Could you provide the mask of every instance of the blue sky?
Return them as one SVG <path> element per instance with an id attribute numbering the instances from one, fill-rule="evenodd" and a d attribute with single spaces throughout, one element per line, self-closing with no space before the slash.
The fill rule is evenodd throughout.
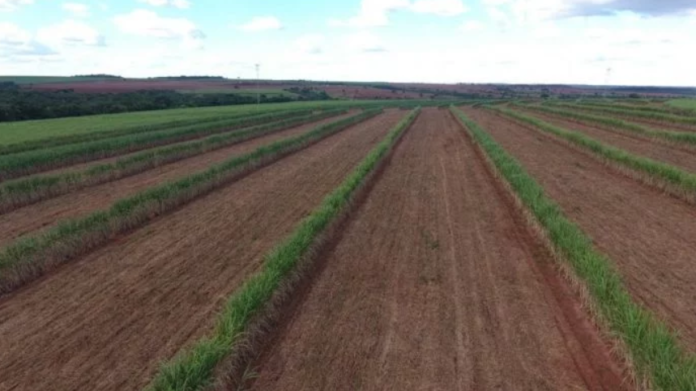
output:
<path id="1" fill-rule="evenodd" d="M 254 78 L 254 63 L 260 63 L 263 79 L 365 80 L 463 83 L 473 82 L 675 85 L 696 85 L 696 74 L 692 69 L 696 59 L 696 0 L 348 0 L 336 1 L 142 0 L 0 0 L 0 74 L 33 75 L 66 75 L 92 73 L 109 73 L 134 77 L 188 74 Z"/>

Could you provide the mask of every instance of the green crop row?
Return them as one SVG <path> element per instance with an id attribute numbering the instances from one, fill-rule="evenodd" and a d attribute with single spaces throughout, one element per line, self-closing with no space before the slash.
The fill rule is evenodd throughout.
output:
<path id="1" fill-rule="evenodd" d="M 696 175 L 682 170 L 674 166 L 643 157 L 634 155 L 624 150 L 604 144 L 579 132 L 571 131 L 558 127 L 534 117 L 511 110 L 497 107 L 492 109 L 517 120 L 532 125 L 541 130 L 564 139 L 605 159 L 648 176 L 661 182 L 675 186 L 691 198 L 696 192 Z"/>
<path id="2" fill-rule="evenodd" d="M 221 163 L 212 166 L 202 171 L 168 183 L 161 184 L 115 202 L 109 209 L 95 212 L 83 218 L 64 221 L 46 232 L 20 239 L 5 247 L 0 254 L 0 292 L 7 292 L 34 278 L 53 265 L 75 257 L 108 241 L 110 237 L 134 228 L 164 213 L 182 205 L 233 180 L 241 173 L 269 163 L 378 114 L 382 111 L 378 109 L 365 112 L 316 127 L 302 135 L 285 139 L 263 146 L 248 154 L 233 157 Z"/>
<path id="3" fill-rule="evenodd" d="M 137 134 L 89 142 L 32 151 L 9 155 L 0 156 L 0 180 L 11 179 L 34 173 L 78 163 L 109 157 L 163 145 L 202 137 L 207 135 L 225 132 L 242 127 L 269 122 L 284 118 L 290 118 L 307 114 L 311 111 L 295 111 L 290 113 L 286 112 L 264 114 L 260 116 L 237 118 L 199 125 L 194 125 L 160 131 Z"/>
<path id="4" fill-rule="evenodd" d="M 289 237 L 265 256 L 262 270 L 247 280 L 228 300 L 220 316 L 212 336 L 202 338 L 191 349 L 180 354 L 171 361 L 163 366 L 148 388 L 152 391 L 172 391 L 199 390 L 210 383 L 215 367 L 237 348 L 244 333 L 248 328 L 251 321 L 262 312 L 273 296 L 307 253 L 317 238 L 341 213 L 348 206 L 352 196 L 370 174 L 390 151 L 398 139 L 413 121 L 420 110 L 416 108 L 393 129 L 389 133 L 363 160 L 353 172 L 345 179 L 343 183 L 325 198 L 319 207 L 303 220 Z"/>
<path id="5" fill-rule="evenodd" d="M 658 121 L 662 121 L 677 124 L 696 125 L 696 117 L 687 117 L 669 114 L 665 114 L 650 112 L 645 112 L 623 108 L 609 107 L 586 106 L 575 104 L 555 102 L 550 102 L 546 104 L 573 109 L 619 115 L 627 117 L 632 117 Z"/>
<path id="6" fill-rule="evenodd" d="M 653 315 L 634 301 L 625 287 L 619 274 L 612 265 L 612 261 L 594 249 L 591 239 L 566 217 L 558 206 L 546 196 L 542 188 L 524 169 L 519 162 L 507 153 L 492 137 L 460 111 L 453 108 L 454 112 L 465 126 L 471 136 L 488 156 L 497 170 L 544 229 L 554 248 L 571 266 L 577 276 L 585 283 L 600 315 L 611 329 L 627 346 L 629 354 L 639 373 L 648 378 L 657 389 L 665 391 L 693 391 L 696 384 L 696 359 L 681 348 L 675 336 Z"/>
<path id="7" fill-rule="evenodd" d="M 619 102 L 614 102 L 606 103 L 598 101 L 580 101 L 577 103 L 584 106 L 597 107 L 605 107 L 630 110 L 634 111 L 652 113 L 693 117 L 696 115 L 693 111 L 671 107 L 664 105 L 660 107 L 650 106 L 638 106 L 634 104 L 623 104 Z"/>
<path id="8" fill-rule="evenodd" d="M 292 127 L 345 113 L 344 109 L 337 109 L 314 114 L 291 118 L 212 136 L 203 139 L 151 149 L 135 154 L 124 157 L 114 162 L 101 164 L 92 166 L 82 171 L 68 172 L 51 175 L 39 175 L 8 181 L 0 184 L 0 213 L 1 213 L 90 186 L 115 180 L 139 173 L 160 166 L 259 137 Z"/>
<path id="9" fill-rule="evenodd" d="M 625 130 L 636 133 L 642 134 L 650 137 L 662 139 L 678 143 L 696 144 L 696 133 L 690 132 L 677 132 L 665 130 L 658 130 L 639 124 L 625 121 L 618 118 L 585 113 L 581 111 L 567 110 L 547 106 L 531 105 L 512 105 L 528 109 L 558 115 L 586 124 L 598 124 L 607 126 L 612 128 Z"/>
<path id="10" fill-rule="evenodd" d="M 14 144 L 0 145 L 0 155 L 6 155 L 40 149 L 47 148 L 52 148 L 63 145 L 94 141 L 133 134 L 141 134 L 156 131 L 183 127 L 193 125 L 199 125 L 235 119 L 243 117 L 248 118 L 252 118 L 262 116 L 269 113 L 238 112 L 225 115 L 219 115 L 210 117 L 200 118 L 177 119 L 151 124 L 130 126 L 112 130 L 100 132 L 93 132 L 73 135 L 57 136 L 36 140 L 27 141 Z M 280 111 L 274 111 L 275 114 Z"/>

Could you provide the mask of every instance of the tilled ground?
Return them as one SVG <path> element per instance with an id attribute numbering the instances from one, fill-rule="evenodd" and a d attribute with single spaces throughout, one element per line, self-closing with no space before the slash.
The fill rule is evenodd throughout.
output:
<path id="1" fill-rule="evenodd" d="M 19 237 L 34 233 L 38 230 L 50 228 L 62 219 L 81 217 L 97 210 L 108 208 L 113 202 L 151 187 L 201 171 L 212 165 L 226 160 L 234 156 L 248 153 L 261 146 L 282 139 L 299 135 L 308 131 L 316 126 L 350 116 L 346 115 L 323 120 L 289 129 L 189 158 L 168 164 L 131 176 L 99 185 L 86 188 L 0 215 L 0 247 Z"/>
<path id="2" fill-rule="evenodd" d="M 459 126 L 446 111 L 426 108 L 397 148 L 391 162 L 334 247 L 324 259 L 310 286 L 303 288 L 285 319 L 250 370 L 259 376 L 248 385 L 255 390 L 501 390 L 619 390 L 625 387 L 606 347 L 553 267 L 553 260 L 533 236 L 500 184 L 494 179 Z"/>
<path id="3" fill-rule="evenodd" d="M 142 388 L 152 377 L 160 363 L 210 330 L 225 298 L 259 267 L 263 255 L 292 231 L 295 225 L 321 201 L 387 133 L 407 112 L 391 111 L 326 139 L 202 198 L 91 254 L 62 267 L 0 300 L 0 390 L 133 390 Z"/>
<path id="4" fill-rule="evenodd" d="M 568 146 L 552 137 L 481 109 L 465 109 L 467 114 L 484 128 L 510 153 L 522 163 L 525 168 L 543 187 L 548 195 L 560 205 L 566 215 L 590 236 L 597 248 L 613 260 L 633 297 L 651 310 L 679 332 L 680 338 L 691 351 L 696 351 L 696 284 L 696 270 L 693 266 L 693 257 L 696 252 L 696 212 L 692 206 L 621 174 L 584 153 Z"/>
<path id="5" fill-rule="evenodd" d="M 655 141 L 643 136 L 606 130 L 598 127 L 582 124 L 551 115 L 543 114 L 532 111 L 528 111 L 520 110 L 525 114 L 534 116 L 548 122 L 568 130 L 577 131 L 608 145 L 622 149 L 639 156 L 643 156 L 658 161 L 673 165 L 682 169 L 696 173 L 696 149 L 690 149 L 686 147 L 675 146 Z"/>

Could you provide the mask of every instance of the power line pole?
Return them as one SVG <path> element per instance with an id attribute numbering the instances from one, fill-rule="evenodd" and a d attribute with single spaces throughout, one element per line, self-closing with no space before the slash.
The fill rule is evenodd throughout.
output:
<path id="1" fill-rule="evenodd" d="M 256 63 L 258 64 L 255 64 L 256 73 L 257 85 L 257 108 L 260 108 L 260 64 Z"/>

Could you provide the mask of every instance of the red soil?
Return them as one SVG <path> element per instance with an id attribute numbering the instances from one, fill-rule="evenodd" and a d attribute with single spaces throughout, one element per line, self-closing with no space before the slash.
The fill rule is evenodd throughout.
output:
<path id="1" fill-rule="evenodd" d="M 211 327 L 226 297 L 259 267 L 263 255 L 282 238 L 338 184 L 406 112 L 391 111 L 315 144 L 307 149 L 260 170 L 167 216 L 111 245 L 67 265 L 0 300 L 0 390 L 113 390 L 140 389 L 150 380 L 161 362 L 206 333 Z"/>
<path id="2" fill-rule="evenodd" d="M 528 115 L 534 116 L 553 124 L 568 130 L 578 131 L 606 144 L 623 149 L 634 154 L 676 166 L 688 171 L 696 173 L 696 150 L 672 145 L 655 141 L 647 137 L 641 136 L 619 131 L 610 131 L 599 127 L 581 124 L 571 120 L 564 119 L 560 116 L 543 114 L 529 110 L 517 110 Z"/>
<path id="3" fill-rule="evenodd" d="M 228 159 L 234 156 L 248 153 L 263 145 L 286 138 L 303 134 L 319 124 L 328 123 L 350 115 L 346 114 L 293 128 L 258 138 L 152 169 L 133 176 L 87 188 L 22 208 L 0 215 L 0 246 L 6 245 L 11 241 L 39 230 L 47 229 L 64 219 L 81 217 L 97 210 L 105 209 L 119 199 L 130 196 L 149 187 L 175 180 L 190 174 L 204 170 L 210 166 Z"/>
<path id="4" fill-rule="evenodd" d="M 554 269 L 551 257 L 534 238 L 503 187 L 496 182 L 458 124 L 444 111 L 426 108 L 398 147 L 391 162 L 333 250 L 323 260 L 314 282 L 307 287 L 252 371 L 259 374 L 251 388 L 259 390 L 458 390 L 619 390 L 624 388 L 606 349 Z"/>
<path id="5" fill-rule="evenodd" d="M 618 268 L 629 291 L 638 302 L 646 306 L 678 332 L 686 347 L 696 352 L 696 313 L 694 309 L 696 270 L 693 266 L 693 256 L 696 252 L 696 212 L 691 205 L 666 195 L 610 168 L 591 157 L 551 137 L 481 109 L 465 109 L 468 115 L 490 133 L 503 147 L 523 164 L 526 169 L 543 187 L 548 195 L 560 205 L 566 215 L 591 237 L 598 250 L 608 255 Z"/>

